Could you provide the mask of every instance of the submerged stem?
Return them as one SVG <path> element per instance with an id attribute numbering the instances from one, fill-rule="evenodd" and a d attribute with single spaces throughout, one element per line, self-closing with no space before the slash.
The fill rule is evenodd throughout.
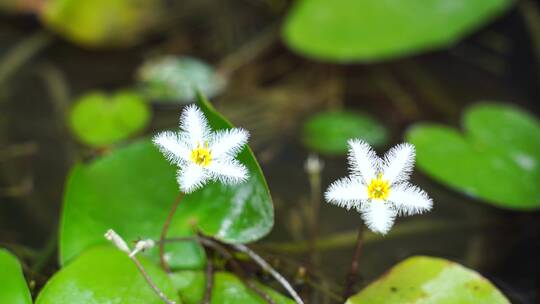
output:
<path id="1" fill-rule="evenodd" d="M 324 165 L 317 155 L 313 154 L 308 157 L 308 158 L 305 164 L 305 168 L 309 178 L 311 208 L 309 209 L 310 213 L 308 214 L 309 234 L 309 248 L 310 262 L 317 265 L 318 259 L 316 244 L 318 229 L 318 220 L 321 201 L 321 172 Z"/>
<path id="2" fill-rule="evenodd" d="M 207 250 L 206 252 L 207 256 L 205 276 L 206 277 L 205 290 L 203 302 L 205 304 L 211 304 L 213 286 L 214 284 L 214 267 L 212 258 L 211 254 L 212 253 Z"/>
<path id="3" fill-rule="evenodd" d="M 166 238 L 169 228 L 170 224 L 179 205 L 185 193 L 180 192 L 176 199 L 171 208 L 164 224 L 160 235 L 159 244 L 159 250 L 160 262 L 161 266 L 166 272 L 170 272 L 170 268 L 166 260 L 164 247 L 165 245 L 164 239 Z"/>
<path id="4" fill-rule="evenodd" d="M 396 225 L 390 233 L 383 238 L 373 233 L 366 232 L 364 240 L 365 244 L 373 244 L 381 242 L 385 242 L 399 238 L 422 234 L 439 234 L 451 231 L 469 231 L 475 229 L 482 229 L 498 225 L 497 221 L 493 219 L 487 219 L 489 220 L 470 221 L 440 220 L 415 220 Z M 327 236 L 317 239 L 316 244 L 317 250 L 322 251 L 334 250 L 342 248 L 348 248 L 355 244 L 357 237 L 357 231 L 348 231 Z M 272 252 L 278 252 L 284 254 L 298 254 L 303 253 L 309 250 L 309 243 L 306 241 L 297 241 L 293 242 L 267 242 L 257 245 L 257 247 Z"/>
<path id="5" fill-rule="evenodd" d="M 248 247 L 242 244 L 233 244 L 232 247 L 238 251 L 242 252 L 246 254 L 256 263 L 276 279 L 287 291 L 290 294 L 297 304 L 303 304 L 304 302 L 288 281 L 277 271 L 267 262 L 260 256 Z"/>
<path id="6" fill-rule="evenodd" d="M 52 40 L 52 36 L 48 33 L 44 31 L 38 31 L 21 41 L 5 54 L 0 60 L 0 85 L 4 85 L 7 80 L 23 65 L 39 52 L 49 45 Z"/>
<path id="7" fill-rule="evenodd" d="M 247 255 L 256 263 L 263 269 L 272 275 L 272 277 L 282 285 L 292 297 L 297 304 L 305 304 L 301 298 L 288 281 L 276 270 L 267 262 L 260 256 L 255 252 L 246 246 L 242 244 L 232 244 L 231 247 L 237 251 L 241 252 Z M 186 241 L 197 241 L 201 244 L 210 247 L 217 248 L 219 252 L 227 251 L 222 249 L 219 243 L 209 238 L 202 236 L 196 236 L 194 237 L 182 237 L 166 239 L 163 239 L 159 241 L 160 246 L 166 242 L 173 242 L 177 241 L 181 242 Z M 267 298 L 265 296 L 265 301 Z"/>
<path id="8" fill-rule="evenodd" d="M 363 235 L 364 231 L 363 224 L 359 226 L 356 244 L 348 275 L 347 276 L 344 290 L 343 294 L 343 298 L 347 299 L 351 295 L 352 291 L 357 279 L 360 259 L 362 253 L 363 245 Z"/>
<path id="9" fill-rule="evenodd" d="M 241 281 L 250 289 L 262 298 L 266 303 L 271 304 L 275 304 L 275 301 L 265 292 L 261 289 L 253 282 L 246 278 L 245 272 L 238 262 L 236 260 L 232 253 L 229 252 L 228 248 L 217 241 L 210 238 L 199 235 L 200 236 L 188 237 L 179 237 L 164 239 L 163 242 L 191 242 L 189 241 L 197 242 L 202 245 L 209 248 L 213 249 L 230 262 L 232 267 L 234 271 L 238 276 Z"/>

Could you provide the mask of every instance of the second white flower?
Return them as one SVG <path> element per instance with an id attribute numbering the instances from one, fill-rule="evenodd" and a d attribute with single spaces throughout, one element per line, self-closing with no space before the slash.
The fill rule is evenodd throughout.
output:
<path id="1" fill-rule="evenodd" d="M 387 152 L 383 159 L 379 158 L 368 144 L 360 140 L 349 140 L 349 160 L 351 173 L 349 177 L 343 178 L 330 185 L 325 195 L 327 201 L 348 209 L 356 208 L 361 214 L 368 227 L 374 232 L 385 234 L 390 230 L 397 215 L 410 215 L 424 212 L 432 209 L 432 202 L 427 193 L 415 186 L 407 183 L 413 168 L 415 155 L 414 146 L 407 143 L 398 145 Z"/>

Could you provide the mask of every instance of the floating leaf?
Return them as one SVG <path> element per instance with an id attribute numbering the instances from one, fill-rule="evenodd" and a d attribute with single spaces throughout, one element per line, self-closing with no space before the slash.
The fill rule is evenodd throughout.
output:
<path id="1" fill-rule="evenodd" d="M 149 121 L 151 113 L 149 107 L 140 96 L 134 93 L 125 91 L 118 93 L 110 97 L 101 92 L 96 92 L 85 95 L 76 101 L 70 113 L 70 126 L 74 134 L 83 142 L 88 145 L 98 147 L 112 144 L 127 138 L 145 128 Z"/>
<path id="2" fill-rule="evenodd" d="M 463 120 L 464 134 L 443 125 L 423 123 L 416 125 L 407 132 L 406 139 L 415 145 L 417 150 L 417 161 L 420 169 L 444 184 L 473 197 L 479 198 L 499 207 L 517 210 L 528 210 L 540 208 L 540 142 L 540 123 L 536 118 L 512 106 L 499 104 L 479 104 L 468 109 Z"/>
<path id="3" fill-rule="evenodd" d="M 418 256 L 409 258 L 396 265 L 387 273 L 356 295 L 348 299 L 346 304 L 361 304 L 368 303 L 373 304 L 386 303 L 415 304 L 451 304 L 455 303 L 466 304 L 506 304 L 510 303 L 499 290 L 479 274 L 458 264 L 444 259 L 430 257 Z"/>
<path id="4" fill-rule="evenodd" d="M 41 13 L 41 17 L 44 24 L 71 41 L 90 47 L 109 47 L 129 46 L 138 42 L 147 31 L 155 25 L 160 18 L 162 9 L 159 1 L 153 0 L 142 1 L 138 0 L 47 0 Z"/>
<path id="5" fill-rule="evenodd" d="M 364 140 L 374 147 L 383 146 L 387 141 L 387 130 L 373 118 L 366 114 L 350 111 L 329 111 L 319 113 L 312 117 L 304 124 L 303 133 L 303 143 L 310 149 L 325 154 L 346 154 L 348 149 L 347 141 L 352 138 L 359 138 Z"/>
<path id="6" fill-rule="evenodd" d="M 406 1 L 396 0 L 302 0 L 297 2 L 288 16 L 284 27 L 283 36 L 289 47 L 306 56 L 329 61 L 355 61 L 366 62 L 393 58 L 451 45 L 506 10 L 513 2 L 509 0 L 410 0 Z"/>
<path id="7" fill-rule="evenodd" d="M 67 181 L 62 220 L 60 239 L 60 255 L 62 264 L 73 258 L 87 248 L 95 244 L 104 242 L 103 233 L 110 228 L 114 229 L 128 240 L 140 238 L 158 238 L 170 208 L 178 194 L 179 190 L 176 180 L 176 167 L 170 164 L 149 140 L 144 140 L 117 150 L 89 164 L 78 164 L 72 171 Z M 169 236 L 191 236 L 198 230 L 225 242 L 240 243 L 255 241 L 268 233 L 273 225 L 273 208 L 271 198 L 262 172 L 251 150 L 245 148 L 239 153 L 238 160 L 248 167 L 250 178 L 245 182 L 237 185 L 209 184 L 199 191 L 186 195 L 180 204 L 170 228 Z M 183 243 L 167 245 L 167 250 L 172 252 L 170 263 L 172 267 L 201 268 L 204 264 L 204 253 L 193 241 Z M 213 129 L 220 129 L 233 127 L 201 96 L 199 104 Z"/>
<path id="8" fill-rule="evenodd" d="M 238 278 L 233 274 L 226 272 L 216 272 L 214 275 L 214 282 L 212 292 L 212 303 L 218 304 L 225 303 L 238 303 L 263 304 L 267 303 L 264 299 L 249 288 Z M 205 274 L 200 271 L 183 271 L 171 274 L 171 278 L 176 288 L 179 290 L 180 296 L 184 304 L 197 304 L 202 303 L 205 291 Z M 292 304 L 294 302 L 273 290 L 256 282 L 258 288 L 273 299 L 276 304 Z"/>
<path id="9" fill-rule="evenodd" d="M 101 303 L 130 304 L 134 303 L 159 304 L 163 302 L 154 292 L 145 280 L 133 262 L 128 258 L 127 254 L 112 247 L 98 246 L 87 251 L 82 254 L 70 264 L 63 268 L 50 279 L 40 293 L 35 304 L 69 304 L 78 303 L 97 304 Z M 139 258 L 146 271 L 156 285 L 171 299 L 177 299 L 175 288 L 167 274 L 155 265 L 143 258 Z"/>
<path id="10" fill-rule="evenodd" d="M 20 265 L 16 257 L 7 251 L 0 248 L 0 303 L 19 304 L 31 304 L 32 301 L 30 293 Z"/>
<path id="11" fill-rule="evenodd" d="M 190 57 L 178 57 L 169 55 L 163 57 L 155 58 L 144 63 L 139 70 L 137 76 L 142 90 L 147 97 L 152 100 L 181 103 L 189 103 L 196 99 L 196 93 L 198 90 L 210 98 L 220 93 L 224 87 L 225 81 L 224 77 L 216 73 L 212 66 L 198 59 Z"/>

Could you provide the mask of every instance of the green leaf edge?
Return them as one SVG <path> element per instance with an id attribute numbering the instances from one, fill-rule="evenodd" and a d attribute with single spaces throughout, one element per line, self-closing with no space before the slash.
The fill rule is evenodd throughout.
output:
<path id="1" fill-rule="evenodd" d="M 12 265 L 14 269 L 17 273 L 15 275 L 16 277 L 11 276 L 9 279 L 16 282 L 18 284 L 24 286 L 20 286 L 22 290 L 20 290 L 21 292 L 19 300 L 22 301 L 15 303 L 9 303 L 12 304 L 32 304 L 32 298 L 22 270 L 22 267 L 17 257 L 9 251 L 5 249 L 0 248 L 0 257 L 5 257 L 5 260 Z M 0 276 L 5 275 L 5 269 L 2 269 L 2 272 L 0 272 Z M 3 302 L 5 299 L 0 298 L 0 302 Z M 0 297 L 2 294 L 0 291 Z"/>
<path id="2" fill-rule="evenodd" d="M 489 280 L 473 269 L 467 267 L 459 263 L 446 259 L 438 257 L 429 256 L 421 255 L 415 255 L 407 258 L 394 265 L 387 271 L 372 282 L 367 286 L 352 296 L 348 298 L 344 304 L 359 304 L 356 302 L 352 302 L 353 298 L 354 298 L 360 295 L 366 290 L 372 286 L 382 284 L 385 282 L 386 277 L 396 270 L 397 267 L 402 266 L 406 263 L 411 263 L 420 260 L 426 260 L 434 262 L 440 262 L 445 263 L 452 266 L 460 268 L 465 271 L 470 273 L 470 274 L 478 276 L 478 279 L 486 282 L 493 288 L 494 292 L 498 294 L 501 298 L 501 300 L 506 300 L 507 304 L 511 304 L 510 302 L 504 294 Z"/>
<path id="3" fill-rule="evenodd" d="M 485 18 L 481 22 L 477 22 L 467 30 L 461 32 L 456 34 L 450 39 L 446 41 L 438 41 L 427 43 L 415 48 L 406 48 L 398 50 L 393 50 L 382 55 L 371 55 L 367 56 L 361 55 L 349 55 L 345 56 L 326 51 L 322 54 L 321 52 L 310 50 L 291 39 L 290 27 L 292 11 L 296 9 L 296 6 L 300 6 L 302 0 L 297 0 L 289 10 L 285 17 L 285 19 L 280 31 L 280 37 L 286 47 L 294 53 L 307 59 L 324 63 L 333 63 L 345 65 L 348 64 L 374 64 L 394 61 L 423 54 L 447 49 L 477 32 L 486 26 L 492 23 L 509 11 L 514 3 L 510 1 L 491 17 Z"/>
<path id="4" fill-rule="evenodd" d="M 271 210 L 271 223 L 272 224 L 268 225 L 267 231 L 263 232 L 259 237 L 253 239 L 240 242 L 234 240 L 230 240 L 217 236 L 211 236 L 216 239 L 230 244 L 237 244 L 253 242 L 262 238 L 270 233 L 275 224 L 274 205 L 272 197 L 265 177 L 259 163 L 250 147 L 246 143 L 245 150 L 253 159 L 255 166 L 257 170 L 257 174 L 259 174 L 263 183 L 265 189 L 268 195 Z M 204 95 L 198 90 L 196 92 L 198 104 L 203 112 L 207 112 L 212 114 L 216 116 L 224 122 L 227 128 L 233 128 L 234 126 L 230 121 L 217 111 Z"/>

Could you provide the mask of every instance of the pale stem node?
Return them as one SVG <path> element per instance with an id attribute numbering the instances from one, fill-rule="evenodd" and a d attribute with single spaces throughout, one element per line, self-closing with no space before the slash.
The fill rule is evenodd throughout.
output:
<path id="1" fill-rule="evenodd" d="M 135 256 L 138 253 L 154 247 L 155 246 L 155 242 L 154 241 L 150 239 L 145 239 L 147 240 L 141 240 L 137 242 L 134 249 L 129 255 L 131 257 Z"/>
<path id="2" fill-rule="evenodd" d="M 306 160 L 304 164 L 304 168 L 307 174 L 312 175 L 320 175 L 320 174 L 324 168 L 324 161 L 320 159 L 320 158 L 317 154 L 311 153 Z"/>
<path id="3" fill-rule="evenodd" d="M 129 254 L 130 250 L 127 244 L 123 239 L 123 238 L 118 235 L 114 230 L 110 229 L 105 233 L 105 238 L 110 241 L 120 250 L 124 252 Z"/>

